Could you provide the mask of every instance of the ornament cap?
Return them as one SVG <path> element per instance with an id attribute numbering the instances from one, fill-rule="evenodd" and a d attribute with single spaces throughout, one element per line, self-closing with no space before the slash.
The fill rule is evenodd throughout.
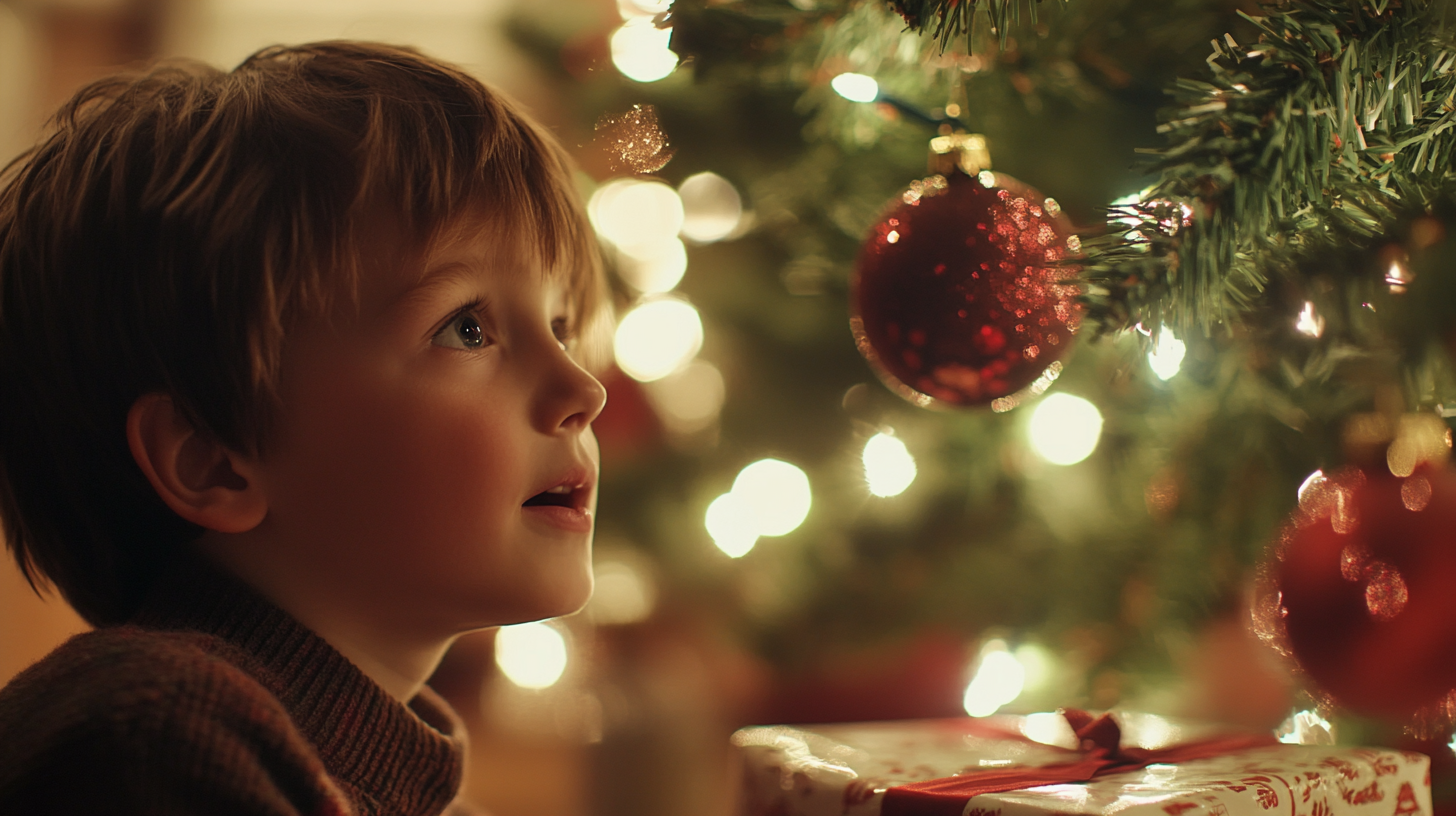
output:
<path id="1" fill-rule="evenodd" d="M 974 176 L 983 171 L 991 169 L 991 159 L 985 135 L 960 132 L 940 135 L 931 139 L 929 145 L 929 169 L 931 173 L 947 174 L 959 170 L 969 176 Z"/>

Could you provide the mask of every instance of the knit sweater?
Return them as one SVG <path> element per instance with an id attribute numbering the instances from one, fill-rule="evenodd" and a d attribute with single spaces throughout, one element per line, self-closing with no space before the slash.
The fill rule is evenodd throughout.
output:
<path id="1" fill-rule="evenodd" d="M 407 816 L 443 813 L 457 794 L 463 774 L 463 727 L 448 705 L 427 687 L 406 706 L 394 700 L 330 645 L 236 579 L 200 560 L 191 560 L 161 582 L 141 612 L 127 625 L 104 628 L 74 637 L 0 690 L 0 814 L 205 814 L 263 816 Z"/>

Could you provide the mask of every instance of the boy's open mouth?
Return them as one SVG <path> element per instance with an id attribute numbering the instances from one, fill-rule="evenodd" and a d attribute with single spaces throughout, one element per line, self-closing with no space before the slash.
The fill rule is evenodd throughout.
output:
<path id="1" fill-rule="evenodd" d="M 566 485 L 560 485 L 532 496 L 524 502 L 522 506 L 550 506 L 577 507 L 576 489 Z"/>

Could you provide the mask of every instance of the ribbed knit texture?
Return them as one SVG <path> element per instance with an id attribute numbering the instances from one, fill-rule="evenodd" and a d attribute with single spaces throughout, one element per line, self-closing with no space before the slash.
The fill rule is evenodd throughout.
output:
<path id="1" fill-rule="evenodd" d="M 463 774 L 463 728 L 446 703 L 426 687 L 407 707 L 398 703 L 326 642 L 230 575 L 198 558 L 161 581 L 149 602 L 130 624 L 76 636 L 0 691 L 0 813 L 131 814 L 287 814 L 409 816 L 443 813 L 457 794 Z"/>

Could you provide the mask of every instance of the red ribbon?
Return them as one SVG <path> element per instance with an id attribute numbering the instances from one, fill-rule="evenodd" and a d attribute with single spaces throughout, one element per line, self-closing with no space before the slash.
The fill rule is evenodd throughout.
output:
<path id="1" fill-rule="evenodd" d="M 1061 712 L 1073 729 L 1081 746 L 1080 758 L 1072 761 L 1047 765 L 979 770 L 944 778 L 907 784 L 890 788 L 885 792 L 881 809 L 882 816 L 961 816 L 967 802 L 975 796 L 1047 785 L 1086 782 L 1096 777 L 1139 769 L 1151 764 L 1173 764 L 1277 744 L 1272 735 L 1230 735 L 1185 743 L 1162 749 L 1120 748 L 1121 729 L 1108 713 L 1095 718 L 1085 711 L 1066 709 Z"/>

